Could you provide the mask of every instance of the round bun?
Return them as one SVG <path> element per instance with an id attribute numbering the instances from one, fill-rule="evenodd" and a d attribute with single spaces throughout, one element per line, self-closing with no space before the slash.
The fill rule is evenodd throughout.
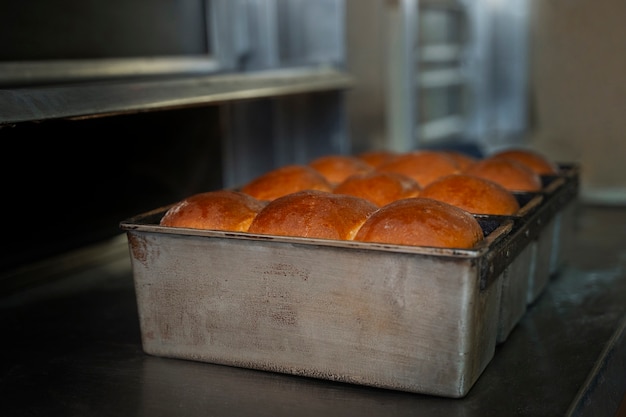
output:
<path id="1" fill-rule="evenodd" d="M 458 173 L 461 171 L 454 159 L 442 152 L 426 150 L 421 151 L 416 151 L 399 155 L 388 162 L 384 163 L 377 168 L 380 171 L 398 173 L 409 177 L 414 180 L 423 188 L 433 181 L 443 176 Z"/>
<path id="2" fill-rule="evenodd" d="M 423 246 L 449 248 L 471 248 L 484 239 L 483 231 L 476 219 L 468 212 L 452 205 L 436 200 L 421 197 L 398 200 L 381 208 L 369 217 L 361 227 L 354 239 L 358 241 L 390 244 Z"/>
<path id="3" fill-rule="evenodd" d="M 341 240 L 351 240 L 365 220 L 379 208 L 368 201 L 352 196 L 312 190 L 306 190 L 287 195 L 274 200 L 257 214 L 248 231 L 252 233 L 313 238 L 319 238 Z"/>
<path id="4" fill-rule="evenodd" d="M 340 194 L 345 194 L 363 198 L 380 207 L 399 199 L 419 196 L 420 188 L 417 182 L 410 178 L 403 175 L 391 172 L 371 171 L 365 173 L 355 174 L 347 178 L 335 187 L 334 192 Z"/>
<path id="5" fill-rule="evenodd" d="M 160 221 L 160 225 L 165 226 L 200 229 L 246 232 L 253 219 L 266 203 L 240 192 L 231 190 L 220 190 L 201 193 L 188 197 L 170 207 Z"/>
<path id="6" fill-rule="evenodd" d="M 490 156 L 494 158 L 505 158 L 514 160 L 525 165 L 539 175 L 556 175 L 558 172 L 558 168 L 556 164 L 543 155 L 535 151 L 529 149 L 511 148 L 513 149 L 508 149 L 497 152 Z"/>
<path id="7" fill-rule="evenodd" d="M 377 167 L 386 162 L 388 162 L 392 159 L 397 155 L 396 153 L 388 150 L 374 150 L 370 151 L 363 152 L 355 156 L 363 161 L 372 167 Z"/>
<path id="8" fill-rule="evenodd" d="M 341 182 L 349 176 L 358 173 L 366 172 L 372 169 L 368 164 L 354 156 L 346 155 L 327 155 L 318 158 L 310 162 L 309 165 L 310 166 L 324 176 L 331 185 L 335 185 Z"/>
<path id="9" fill-rule="evenodd" d="M 464 171 L 467 174 L 476 176 L 490 180 L 499 184 L 505 188 L 511 191 L 536 192 L 542 189 L 541 177 L 526 166 L 511 159 L 488 157 L 475 163 Z"/>
<path id="10" fill-rule="evenodd" d="M 444 151 L 444 153 L 453 159 L 457 164 L 461 172 L 466 169 L 474 163 L 478 161 L 478 159 L 470 155 L 461 152 L 455 151 Z"/>
<path id="11" fill-rule="evenodd" d="M 241 191 L 259 200 L 270 201 L 282 196 L 295 192 L 308 189 L 312 190 L 331 191 L 332 188 L 329 182 L 316 170 L 306 165 L 299 165 L 288 165 L 274 169 L 254 179 L 242 187 Z"/>
<path id="12" fill-rule="evenodd" d="M 426 198 L 430 198 L 448 203 L 474 214 L 501 215 L 512 215 L 518 212 L 520 208 L 519 203 L 511 191 L 508 190 L 499 184 L 487 179 L 467 174 L 456 174 L 443 177 L 430 184 L 422 190 L 420 196 Z"/>

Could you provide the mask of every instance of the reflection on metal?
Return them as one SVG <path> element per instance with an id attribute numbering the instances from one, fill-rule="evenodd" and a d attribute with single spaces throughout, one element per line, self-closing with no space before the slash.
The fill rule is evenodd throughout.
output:
<path id="1" fill-rule="evenodd" d="M 220 68 L 219 62 L 207 56 L 186 57 L 154 57 L 132 58 L 110 58 L 94 60 L 67 60 L 0 62 L 0 84 L 6 87 L 42 84 L 80 82 L 97 79 L 112 79 L 126 77 L 150 77 L 154 76 L 216 73 Z"/>

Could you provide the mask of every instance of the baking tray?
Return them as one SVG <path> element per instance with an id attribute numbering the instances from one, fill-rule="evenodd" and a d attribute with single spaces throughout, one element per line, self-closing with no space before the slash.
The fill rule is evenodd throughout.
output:
<path id="1" fill-rule="evenodd" d="M 527 295 L 530 282 L 530 275 L 534 272 L 532 268 L 535 254 L 533 247 L 534 238 L 527 230 L 527 224 L 534 213 L 540 210 L 543 199 L 543 193 L 515 192 L 514 195 L 520 205 L 520 210 L 513 215 L 501 217 L 513 221 L 513 227 L 509 239 L 514 240 L 516 245 L 515 256 L 509 255 L 510 260 L 503 272 L 501 286 L 501 299 L 496 339 L 497 343 L 503 343 L 527 311 Z M 476 215 L 476 217 L 492 217 L 496 216 Z"/>
<path id="2" fill-rule="evenodd" d="M 563 255 L 566 251 L 567 241 L 571 236 L 574 218 L 568 208 L 575 205 L 579 183 L 579 167 L 575 164 L 559 164 L 559 174 L 551 176 L 541 176 L 544 186 L 541 191 L 542 197 L 542 202 L 536 213 L 525 219 L 526 232 L 535 237 L 531 245 L 533 253 L 527 295 L 528 304 L 535 302 L 548 284 L 551 277 L 555 275 L 564 263 Z"/>
<path id="3" fill-rule="evenodd" d="M 497 335 L 497 343 L 503 343 L 524 315 L 529 305 L 536 301 L 548 284 L 551 276 L 555 276 L 566 263 L 567 241 L 571 239 L 575 214 L 573 208 L 578 191 L 578 177 L 579 171 L 577 165 L 561 165 L 558 175 L 542 177 L 543 186 L 541 191 L 532 193 L 514 193 L 522 209 L 513 216 L 508 216 L 514 223 L 510 238 L 522 246 L 505 270 L 502 279 L 502 289 L 500 313 Z"/>
<path id="4" fill-rule="evenodd" d="M 503 273 L 522 245 L 510 236 L 513 225 L 510 219 L 492 218 L 478 219 L 487 238 L 475 249 L 448 249 L 236 233 L 163 227 L 157 225 L 167 206 L 124 221 L 119 225 L 127 234 L 137 298 L 143 349 L 150 355 L 199 361 L 303 376 L 388 389 L 456 398 L 465 396 L 493 357 L 495 351 Z"/>
<path id="5" fill-rule="evenodd" d="M 456 398 L 465 396 L 493 357 L 496 344 L 504 342 L 531 303 L 544 289 L 549 276 L 554 275 L 566 262 L 566 241 L 573 227 L 579 172 L 576 165 L 562 165 L 559 175 L 544 179 L 544 190 L 533 195 L 516 195 L 523 209 L 514 216 L 476 216 L 487 238 L 475 249 L 449 249 L 405 246 L 163 227 L 157 223 L 169 207 L 162 207 L 119 223 L 127 234 L 138 304 L 143 350 L 150 355 L 207 362 L 396 390 Z"/>
<path id="6" fill-rule="evenodd" d="M 550 276 L 556 276 L 569 261 L 568 256 L 571 252 L 571 245 L 573 241 L 575 226 L 576 228 L 576 216 L 578 205 L 578 198 L 580 182 L 580 165 L 572 163 L 559 163 L 560 171 L 560 175 L 564 180 L 562 185 L 555 192 L 551 197 L 555 213 L 555 219 L 554 248 L 550 263 Z"/>

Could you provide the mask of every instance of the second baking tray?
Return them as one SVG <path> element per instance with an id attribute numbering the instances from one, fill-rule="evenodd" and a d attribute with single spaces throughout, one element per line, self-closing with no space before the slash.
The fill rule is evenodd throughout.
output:
<path id="1" fill-rule="evenodd" d="M 558 273 L 566 261 L 567 245 L 573 228 L 574 216 L 572 207 L 574 207 L 578 190 L 578 166 L 571 164 L 567 165 L 561 164 L 559 175 L 541 177 L 545 185 L 540 192 L 528 193 L 514 193 L 522 208 L 518 214 L 507 217 L 513 220 L 514 226 L 509 240 L 517 245 L 521 245 L 522 249 L 517 251 L 518 255 L 510 262 L 503 275 L 500 314 L 497 339 L 498 343 L 504 342 L 526 312 L 528 305 L 533 303 L 541 294 L 549 282 L 550 277 Z"/>

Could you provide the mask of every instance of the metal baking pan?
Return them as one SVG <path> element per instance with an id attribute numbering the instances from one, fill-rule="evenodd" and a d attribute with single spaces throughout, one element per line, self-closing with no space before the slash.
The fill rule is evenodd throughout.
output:
<path id="1" fill-rule="evenodd" d="M 563 183 L 550 197 L 554 206 L 555 218 L 554 246 L 550 263 L 550 276 L 555 276 L 568 263 L 568 254 L 571 253 L 570 246 L 573 241 L 573 236 L 576 225 L 576 217 L 580 179 L 580 165 L 571 163 L 559 163 L 560 171 L 560 176 L 564 179 Z"/>
<path id="2" fill-rule="evenodd" d="M 516 216 L 508 216 L 515 222 L 510 238 L 523 247 L 505 270 L 503 275 L 500 314 L 497 336 L 497 343 L 503 343 L 524 315 L 527 309 L 544 291 L 550 280 L 564 265 L 564 256 L 568 239 L 571 239 L 574 217 L 572 208 L 578 189 L 578 170 L 573 166 L 562 166 L 559 175 L 542 177 L 543 189 L 537 193 L 516 193 L 517 201 L 529 200 L 534 204 L 527 204 Z"/>
<path id="3" fill-rule="evenodd" d="M 520 206 L 520 210 L 512 216 L 501 216 L 514 222 L 510 238 L 515 240 L 517 247 L 516 256 L 509 255 L 510 261 L 504 270 L 501 281 L 501 298 L 496 339 L 497 343 L 503 343 L 508 337 L 510 333 L 524 315 L 527 309 L 527 295 L 534 253 L 532 246 L 533 240 L 525 231 L 524 226 L 528 218 L 540 208 L 543 197 L 543 193 L 519 192 L 513 192 Z M 497 217 L 477 214 L 477 218 Z"/>
<path id="4" fill-rule="evenodd" d="M 539 193 L 514 193 L 521 207 L 520 211 L 512 216 L 506 216 L 515 222 L 510 238 L 522 247 L 505 270 L 502 279 L 502 290 L 497 337 L 497 343 L 503 343 L 524 315 L 528 306 L 538 298 L 548 284 L 551 276 L 555 275 L 565 262 L 566 243 L 570 236 L 574 215 L 572 207 L 578 188 L 578 171 L 575 165 L 562 165 L 559 175 L 542 177 L 543 187 Z"/>
<path id="5" fill-rule="evenodd" d="M 162 227 L 157 225 L 167 206 L 122 222 L 119 227 L 127 233 L 137 298 L 143 349 L 150 355 L 199 361 L 303 376 L 375 387 L 456 398 L 465 396 L 493 357 L 495 351 L 503 273 L 524 243 L 511 238 L 512 220 L 499 218 L 478 219 L 487 238 L 475 249 L 448 249 L 259 235 Z"/>
<path id="6" fill-rule="evenodd" d="M 526 232 L 534 236 L 534 240 L 531 245 L 533 253 L 528 288 L 527 301 L 530 305 L 538 298 L 548 284 L 551 276 L 554 276 L 563 265 L 563 254 L 573 226 L 573 217 L 570 211 L 566 210 L 569 206 L 574 204 L 578 191 L 578 184 L 579 168 L 573 164 L 568 165 L 560 164 L 559 175 L 542 177 L 544 187 L 541 193 L 543 197 L 542 202 L 536 213 L 526 219 L 526 226 L 530 229 Z"/>
<path id="7" fill-rule="evenodd" d="M 159 227 L 158 223 L 168 206 L 123 221 L 119 226 L 127 233 L 138 302 L 143 347 L 147 354 L 249 368 L 377 387 L 456 398 L 465 396 L 494 355 L 496 343 L 502 343 L 526 311 L 526 306 L 543 291 L 547 281 L 565 262 L 567 237 L 573 228 L 573 207 L 578 190 L 578 169 L 575 165 L 562 166 L 562 175 L 544 179 L 544 189 L 539 193 L 516 196 L 522 208 L 515 216 L 477 216 L 487 239 L 476 249 L 466 250 L 400 246 Z"/>

